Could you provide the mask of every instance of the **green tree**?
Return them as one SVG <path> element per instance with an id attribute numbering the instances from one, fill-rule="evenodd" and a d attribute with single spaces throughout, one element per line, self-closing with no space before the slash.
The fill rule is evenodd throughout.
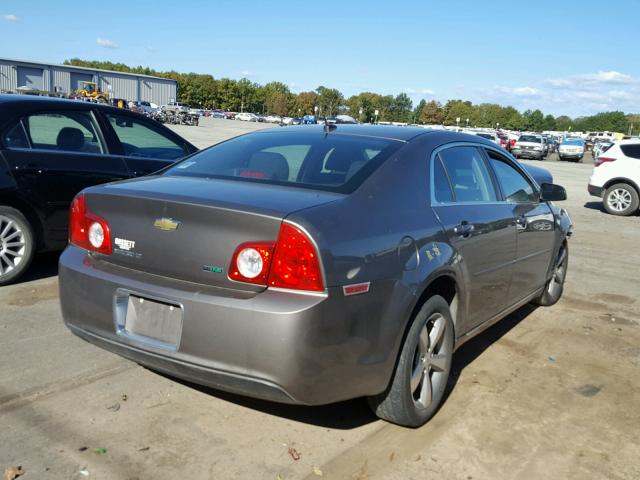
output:
<path id="1" fill-rule="evenodd" d="M 321 116 L 330 116 L 338 114 L 340 107 L 344 102 L 344 98 L 342 94 L 339 90 L 332 88 L 328 88 L 320 85 L 316 90 Z"/>
<path id="2" fill-rule="evenodd" d="M 543 124 L 543 131 L 555 131 L 557 126 L 555 117 L 552 117 L 554 116 L 549 114 L 544 117 Z"/>
<path id="3" fill-rule="evenodd" d="M 442 124 L 445 118 L 445 113 L 443 108 L 441 104 L 437 101 L 433 100 L 427 103 L 423 100 L 424 104 L 420 110 L 418 116 L 417 121 L 420 123 L 429 125 Z"/>
<path id="4" fill-rule="evenodd" d="M 413 108 L 413 104 L 409 96 L 405 93 L 401 93 L 393 99 L 391 105 L 389 114 L 391 122 L 392 121 L 405 123 L 409 123 L 411 120 Z"/>

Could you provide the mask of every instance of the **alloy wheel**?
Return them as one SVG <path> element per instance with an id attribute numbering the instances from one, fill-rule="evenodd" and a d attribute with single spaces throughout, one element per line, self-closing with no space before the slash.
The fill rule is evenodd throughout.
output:
<path id="1" fill-rule="evenodd" d="M 566 275 L 566 270 L 567 250 L 563 245 L 560 250 L 553 274 L 548 284 L 547 289 L 548 293 L 553 297 L 557 295 L 559 290 L 562 289 L 563 285 Z"/>
<path id="2" fill-rule="evenodd" d="M 26 248 L 26 243 L 25 234 L 17 223 L 12 219 L 4 215 L 0 215 L 0 278 L 9 274 L 17 268 L 24 259 Z"/>
<path id="3" fill-rule="evenodd" d="M 618 188 L 610 192 L 607 198 L 607 203 L 611 209 L 618 212 L 622 212 L 629 208 L 632 202 L 632 198 L 631 193 L 627 190 L 622 188 Z"/>
<path id="4" fill-rule="evenodd" d="M 433 399 L 433 392 L 439 390 L 443 382 L 447 382 L 447 366 L 452 354 L 451 349 L 444 340 L 447 323 L 446 319 L 439 313 L 434 313 L 426 322 L 420 331 L 419 338 L 414 355 L 410 380 L 410 386 L 416 408 L 425 409 L 431 406 Z"/>

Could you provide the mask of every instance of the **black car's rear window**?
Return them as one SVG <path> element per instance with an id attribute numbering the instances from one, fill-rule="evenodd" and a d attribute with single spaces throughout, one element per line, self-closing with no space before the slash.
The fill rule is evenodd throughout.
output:
<path id="1" fill-rule="evenodd" d="M 354 191 L 377 167 L 402 146 L 403 142 L 397 140 L 353 135 L 343 135 L 333 132 L 326 134 L 317 133 L 293 133 L 284 131 L 276 133 L 256 133 L 235 138 L 214 146 L 188 158 L 165 171 L 165 175 L 229 179 L 287 185 L 348 193 Z"/>

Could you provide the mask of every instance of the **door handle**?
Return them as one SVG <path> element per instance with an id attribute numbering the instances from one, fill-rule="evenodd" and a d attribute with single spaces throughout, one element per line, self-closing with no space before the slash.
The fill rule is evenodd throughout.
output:
<path id="1" fill-rule="evenodd" d="M 470 224 L 469 223 L 469 222 L 465 220 L 466 221 L 462 221 L 460 225 L 454 227 L 453 230 L 456 235 L 466 238 L 474 231 L 474 225 Z"/>

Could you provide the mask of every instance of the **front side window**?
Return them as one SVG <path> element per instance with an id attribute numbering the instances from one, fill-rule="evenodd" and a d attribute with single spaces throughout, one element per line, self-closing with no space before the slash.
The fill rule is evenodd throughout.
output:
<path id="1" fill-rule="evenodd" d="M 29 147 L 28 139 L 21 120 L 4 132 L 3 136 L 3 144 L 6 148 L 11 149 L 25 149 Z"/>
<path id="2" fill-rule="evenodd" d="M 107 113 L 106 115 L 122 146 L 126 156 L 170 160 L 176 160 L 186 155 L 184 148 L 170 137 L 149 125 L 132 117 L 125 115 Z"/>
<path id="3" fill-rule="evenodd" d="M 453 202 L 497 202 L 497 195 L 485 162 L 480 151 L 474 147 L 460 146 L 446 149 L 438 154 L 446 171 L 453 193 Z"/>
<path id="4" fill-rule="evenodd" d="M 533 187 L 527 179 L 505 159 L 491 150 L 486 150 L 490 159 L 490 163 L 494 171 L 504 195 L 506 201 L 514 203 L 533 203 L 538 201 L 537 195 Z"/>
<path id="5" fill-rule="evenodd" d="M 324 135 L 299 133 L 276 132 L 278 133 L 258 133 L 237 137 L 209 148 L 190 157 L 166 171 L 166 175 L 193 176 L 197 177 L 231 179 L 245 181 L 287 184 L 293 186 L 349 193 L 356 189 L 372 172 L 394 152 L 404 144 L 400 141 L 370 137 L 333 134 Z"/>
<path id="6" fill-rule="evenodd" d="M 50 112 L 31 115 L 24 120 L 23 124 L 27 135 L 30 139 L 32 148 L 37 149 L 56 150 L 60 151 L 99 154 L 105 151 L 97 134 L 98 129 L 90 112 L 82 111 L 69 111 L 67 112 Z"/>

